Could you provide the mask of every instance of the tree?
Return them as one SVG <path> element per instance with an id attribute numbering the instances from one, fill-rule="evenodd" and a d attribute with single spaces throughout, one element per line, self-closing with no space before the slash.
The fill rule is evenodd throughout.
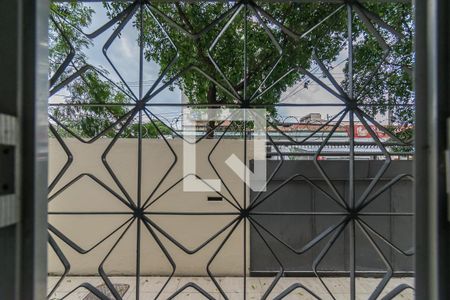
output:
<path id="1" fill-rule="evenodd" d="M 372 115 L 380 114 L 391 115 L 391 121 L 405 126 L 414 123 L 414 97 L 412 85 L 412 70 L 414 62 L 413 41 L 414 24 L 412 10 L 412 6 L 408 4 L 367 4 L 367 9 L 376 13 L 398 32 L 400 36 L 394 36 L 385 30 L 379 29 L 380 33 L 391 46 L 388 53 L 380 44 L 373 35 L 364 30 L 364 25 L 360 22 L 356 22 L 357 42 L 354 49 L 355 57 L 354 67 L 357 73 L 354 82 L 356 90 L 366 90 L 361 96 L 360 102 L 367 104 L 387 104 L 383 106 L 376 106 L 368 107 L 364 110 Z"/>
<path id="2" fill-rule="evenodd" d="M 237 99 L 262 104 L 278 102 L 280 94 L 298 80 L 299 73 L 292 72 L 286 76 L 277 84 L 268 89 L 262 98 L 252 97 L 263 91 L 295 66 L 309 66 L 313 49 L 320 49 L 321 57 L 330 63 L 339 52 L 338 46 L 344 37 L 343 30 L 346 21 L 336 19 L 328 21 L 337 25 L 331 30 L 325 24 L 311 33 L 310 37 L 301 43 L 285 34 L 280 28 L 274 27 L 258 13 L 250 9 L 241 9 L 227 29 L 218 40 L 217 44 L 209 51 L 212 44 L 226 24 L 227 18 L 205 31 L 208 26 L 219 16 L 230 10 L 234 4 L 220 2 L 198 3 L 185 3 L 177 2 L 173 4 L 161 4 L 143 12 L 143 43 L 146 59 L 158 62 L 163 70 L 170 65 L 178 50 L 179 59 L 167 71 L 166 78 L 172 78 L 182 73 L 181 77 L 174 83 L 180 86 L 191 103 L 219 104 L 224 103 L 239 103 Z M 286 27 L 295 24 L 300 24 L 296 30 L 306 31 L 319 22 L 323 16 L 331 12 L 334 7 L 327 5 L 309 4 L 310 10 L 303 10 L 294 3 L 283 3 L 279 4 L 263 4 L 262 9 L 268 11 Z M 170 18 L 190 33 L 206 32 L 193 39 L 178 29 L 167 25 L 161 17 L 162 14 Z M 197 66 L 216 81 L 206 80 L 205 75 L 195 71 L 183 72 L 190 66 Z M 279 61 L 280 55 L 277 48 L 283 49 L 283 55 Z M 169 45 L 169 36 L 176 48 Z M 161 24 L 164 31 L 159 29 L 157 21 Z"/>
<path id="3" fill-rule="evenodd" d="M 92 138 L 102 133 L 102 131 L 113 126 L 115 122 L 127 113 L 128 109 L 120 104 L 126 104 L 132 102 L 124 89 L 123 85 L 118 85 L 107 79 L 107 71 L 93 68 L 88 68 L 79 76 L 65 85 L 66 93 L 62 94 L 55 93 L 56 97 L 64 98 L 65 102 L 73 105 L 65 106 L 50 107 L 49 112 L 54 120 L 57 133 L 63 137 L 70 137 L 76 135 L 81 138 Z M 69 79 L 71 75 L 89 65 L 83 52 L 83 47 L 88 47 L 92 43 L 79 29 L 91 24 L 94 10 L 74 1 L 68 3 L 62 3 L 52 2 L 50 7 L 51 15 L 49 26 L 49 74 L 51 89 L 57 89 L 59 83 Z M 142 123 L 142 137 L 151 138 L 159 137 L 159 132 L 166 135 L 170 134 L 170 130 L 161 122 L 157 121 Z M 138 137 L 139 126 L 136 122 L 132 123 L 123 130 L 122 137 Z M 126 121 L 123 120 L 103 134 L 107 137 L 114 137 L 119 129 Z M 98 105 L 90 107 L 75 105 L 88 103 L 105 104 L 119 104 L 107 106 Z"/>
<path id="4" fill-rule="evenodd" d="M 259 7 L 251 5 L 246 9 L 237 9 L 237 3 L 219 2 L 185 2 L 146 4 L 136 11 L 136 17 L 133 25 L 141 31 L 138 42 L 143 48 L 145 59 L 157 62 L 161 68 L 162 84 L 166 84 L 169 88 L 180 87 L 191 103 L 215 104 L 230 103 L 245 103 L 272 104 L 279 101 L 281 93 L 298 81 L 301 75 L 291 69 L 300 66 L 307 69 L 313 64 L 313 52 L 327 65 L 331 64 L 339 54 L 347 33 L 347 22 L 345 9 L 333 14 L 337 6 L 332 4 L 314 3 L 261 3 Z M 364 91 L 360 100 L 368 104 L 389 104 L 390 106 L 367 106 L 366 111 L 372 114 L 383 113 L 390 109 L 398 122 L 411 122 L 413 109 L 394 109 L 393 103 L 411 104 L 413 97 L 411 90 L 412 42 L 412 18 L 411 5 L 398 3 L 367 5 L 368 10 L 382 19 L 403 36 L 400 42 L 391 32 L 378 26 L 377 30 L 386 42 L 392 46 L 388 56 L 385 48 L 380 47 L 380 41 L 368 29 L 366 24 L 357 18 L 353 29 L 355 45 L 354 84 L 356 90 Z M 80 3 L 71 2 L 70 4 L 52 4 L 52 11 L 69 19 L 68 23 L 84 26 L 90 23 L 93 12 Z M 131 3 L 118 1 L 104 3 L 110 19 L 128 7 Z M 88 95 L 94 101 L 101 101 L 102 94 L 95 98 L 92 90 L 80 87 L 72 93 Z M 82 45 L 88 42 L 76 34 L 74 29 L 65 28 L 75 43 Z M 119 115 L 124 111 L 108 112 L 84 108 L 108 121 L 108 114 Z M 118 92 L 110 95 L 120 104 L 127 99 Z M 59 56 L 64 48 L 60 46 L 50 49 L 54 56 Z M 150 90 L 144 99 L 150 101 L 156 90 Z M 221 33 L 232 16 L 234 21 Z M 341 82 L 344 87 L 348 84 L 348 77 Z M 216 22 L 221 14 L 226 17 Z M 277 111 L 272 108 L 271 113 L 275 116 Z M 304 38 L 297 38 L 308 31 Z"/>

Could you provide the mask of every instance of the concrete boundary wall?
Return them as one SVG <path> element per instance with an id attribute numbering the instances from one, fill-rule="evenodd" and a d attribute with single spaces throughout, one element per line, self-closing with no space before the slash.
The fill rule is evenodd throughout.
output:
<path id="1" fill-rule="evenodd" d="M 72 180 L 82 175 L 77 181 L 62 191 L 49 203 L 49 222 L 83 249 L 89 249 L 130 218 L 130 209 L 88 175 L 95 176 L 120 196 L 125 197 L 123 193 L 115 183 L 102 162 L 101 156 L 112 139 L 100 139 L 92 144 L 84 144 L 75 139 L 63 139 L 73 155 L 73 163 L 50 194 L 54 194 Z M 208 201 L 208 196 L 221 196 L 214 192 L 182 192 L 182 144 L 180 140 L 169 140 L 172 151 L 163 140 L 151 139 L 144 139 L 142 146 L 142 176 L 141 201 L 145 202 L 149 197 L 153 203 L 145 212 L 237 212 L 235 208 L 225 201 Z M 234 220 L 237 215 L 210 216 L 148 215 L 152 221 L 188 249 L 195 249 L 210 237 Z M 113 171 L 133 201 L 137 201 L 137 158 L 138 148 L 137 139 L 119 139 L 106 158 Z M 156 233 L 176 263 L 176 275 L 206 276 L 206 265 L 229 231 L 231 226 L 205 247 L 192 255 L 187 255 L 159 233 Z M 233 197 L 242 204 L 243 192 L 243 183 L 238 177 L 224 162 L 231 154 L 236 154 L 242 161 L 244 152 L 243 141 L 237 140 L 222 140 L 211 155 L 211 161 L 231 192 L 222 187 L 221 195 L 233 202 Z M 70 275 L 98 275 L 98 267 L 125 228 L 126 226 L 85 255 L 79 254 L 60 240 L 55 238 L 71 265 Z M 137 226 L 135 221 L 104 263 L 105 272 L 109 275 L 131 275 L 135 272 L 136 254 Z M 230 275 L 241 276 L 243 272 L 243 225 L 240 224 L 211 265 L 212 272 L 218 276 Z M 169 275 L 172 270 L 171 265 L 147 229 L 141 225 L 141 275 Z M 198 175 L 203 179 L 218 179 L 207 159 L 217 140 L 204 140 L 197 144 Z M 53 180 L 68 158 L 56 139 L 50 139 L 49 180 Z M 49 274 L 61 274 L 64 269 L 53 252 L 49 247 Z M 87 215 L 59 215 L 54 212 L 81 212 L 121 212 L 129 214 Z M 173 168 L 158 188 L 156 188 L 173 163 Z M 253 153 L 249 142 L 248 153 Z"/>
<path id="2" fill-rule="evenodd" d="M 100 139 L 92 144 L 84 144 L 75 139 L 64 139 L 73 156 L 73 162 L 50 194 L 57 194 L 49 204 L 49 222 L 81 248 L 87 251 L 120 226 L 118 231 L 86 254 L 79 254 L 52 234 L 71 265 L 70 275 L 98 275 L 98 268 L 110 249 L 115 247 L 104 263 L 105 272 L 109 275 L 134 275 L 136 266 L 137 221 L 124 232 L 132 215 L 130 209 L 118 200 L 113 194 L 92 179 L 97 178 L 119 196 L 125 198 L 124 192 L 120 190 L 103 164 L 100 158 L 112 139 Z M 208 201 L 208 196 L 221 196 L 214 192 L 184 192 L 182 188 L 182 144 L 180 140 L 169 140 L 170 147 L 162 140 L 145 140 L 142 146 L 142 176 L 141 201 L 153 204 L 145 211 L 151 213 L 195 212 L 236 213 L 236 209 L 226 201 Z M 148 217 L 162 229 L 188 249 L 194 249 L 234 220 L 236 215 L 215 216 L 152 214 Z M 287 185 L 259 207 L 259 211 L 334 211 L 338 208 L 303 180 L 297 179 Z M 300 246 L 313 237 L 322 229 L 336 221 L 331 217 L 304 217 L 258 217 L 260 221 L 268 226 L 293 246 Z M 136 139 L 119 139 L 106 158 L 112 170 L 132 200 L 137 202 L 137 159 L 138 145 Z M 207 263 L 230 230 L 231 226 L 205 247 L 192 255 L 187 255 L 156 230 L 156 234 L 175 262 L 177 276 L 205 276 Z M 231 202 L 235 198 L 242 206 L 243 184 L 238 177 L 224 162 L 232 153 L 243 159 L 243 140 L 222 140 L 211 156 L 212 163 L 229 189 L 222 187 L 221 194 Z M 210 266 L 213 274 L 219 276 L 243 276 L 243 227 L 241 223 Z M 141 274 L 167 276 L 173 271 L 171 265 L 147 229 L 141 225 Z M 412 186 L 410 180 L 402 180 L 377 200 L 369 209 L 373 211 L 412 211 Z M 247 240 L 247 272 L 262 274 L 278 269 L 255 232 L 247 228 L 251 237 Z M 412 217 L 370 220 L 372 224 L 404 248 L 409 247 L 412 235 Z M 268 186 L 269 191 L 294 174 L 302 174 L 326 190 L 326 184 L 311 161 L 286 161 Z M 311 271 L 312 260 L 318 253 L 321 244 L 301 256 L 290 256 L 286 249 L 269 240 L 287 263 L 287 271 L 306 272 Z M 197 146 L 198 175 L 205 179 L 219 179 L 206 158 L 218 140 L 203 140 Z M 348 162 L 338 161 L 322 161 L 327 173 L 342 193 L 348 192 Z M 345 271 L 347 267 L 348 236 L 344 235 L 323 265 L 326 270 Z M 358 195 L 380 168 L 381 161 L 355 161 Z M 68 158 L 62 148 L 55 139 L 50 139 L 49 180 L 53 180 Z M 381 270 L 379 262 L 362 240 L 358 261 L 362 271 Z M 412 161 L 394 161 L 381 180 L 381 185 L 401 173 L 411 173 Z M 412 271 L 412 260 L 401 256 L 385 248 L 393 263 L 395 270 Z M 64 270 L 56 256 L 49 247 L 49 274 L 61 274 Z M 97 212 L 103 214 L 81 215 L 61 215 L 62 212 Z M 274 170 L 279 161 L 268 161 L 268 175 Z M 79 178 L 72 184 L 65 188 L 74 178 Z M 173 165 L 172 169 L 161 182 L 167 171 Z M 122 233 L 124 237 L 114 246 Z M 248 153 L 253 153 L 249 142 Z"/>

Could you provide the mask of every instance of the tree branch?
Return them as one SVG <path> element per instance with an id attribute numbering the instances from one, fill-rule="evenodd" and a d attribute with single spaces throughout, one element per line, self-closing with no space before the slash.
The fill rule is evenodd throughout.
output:
<path id="1" fill-rule="evenodd" d="M 189 28 L 192 33 L 194 30 L 193 26 L 192 25 L 189 20 L 189 19 L 183 10 L 180 4 L 181 3 L 176 2 L 175 5 L 177 9 L 177 11 L 184 24 Z"/>

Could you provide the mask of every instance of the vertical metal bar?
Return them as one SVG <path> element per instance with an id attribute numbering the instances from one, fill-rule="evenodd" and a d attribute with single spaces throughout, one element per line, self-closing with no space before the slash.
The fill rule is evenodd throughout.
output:
<path id="1" fill-rule="evenodd" d="M 428 78 L 433 81 L 429 83 L 431 88 L 428 99 L 431 100 L 432 110 L 428 111 L 432 118 L 429 118 L 431 133 L 430 134 L 432 146 L 431 165 L 436 171 L 430 176 L 432 187 L 430 196 L 433 213 L 436 219 L 433 223 L 437 227 L 432 233 L 437 242 L 432 244 L 437 247 L 434 265 L 437 269 L 437 278 L 436 282 L 438 283 L 437 296 L 441 299 L 450 299 L 450 286 L 448 283 L 450 280 L 450 233 L 448 187 L 446 185 L 446 177 L 450 175 L 446 173 L 445 163 L 446 159 L 445 152 L 446 152 L 450 133 L 447 126 L 450 115 L 450 77 L 448 73 L 450 69 L 450 3 L 446 0 L 433 0 L 429 16 L 434 14 L 434 18 L 430 17 L 429 21 L 434 21 L 433 26 L 429 28 L 428 35 L 431 40 L 428 44 L 433 45 L 434 53 L 430 53 L 429 57 L 432 62 L 429 66 L 432 72 Z"/>
<path id="2" fill-rule="evenodd" d="M 139 300 L 140 296 L 140 284 L 141 246 L 141 217 L 143 216 L 142 211 L 141 203 L 142 185 L 142 125 L 143 113 L 144 105 L 139 111 L 138 136 L 138 162 L 137 203 L 136 208 L 139 212 L 138 215 L 136 233 L 137 234 L 136 241 L 136 299 Z M 143 50 L 144 52 L 143 33 L 144 28 L 143 23 L 143 16 L 144 8 L 143 3 L 141 0 L 139 11 L 139 21 L 140 25 L 138 31 L 138 35 L 140 51 L 139 60 L 139 97 L 138 102 L 142 101 L 143 93 L 143 65 L 144 61 Z"/>
<path id="3" fill-rule="evenodd" d="M 139 99 L 137 100 L 141 101 L 143 96 L 143 49 L 144 51 L 143 32 L 144 28 L 143 23 L 143 15 L 144 9 L 142 1 L 140 2 L 139 15 L 139 20 L 140 24 L 139 29 L 136 29 L 139 31 L 138 35 L 138 39 L 140 51 L 139 58 Z"/>
<path id="4" fill-rule="evenodd" d="M 350 135 L 350 139 L 349 176 L 349 195 L 350 201 L 349 205 L 352 213 L 356 213 L 355 210 L 355 179 L 354 174 L 355 168 L 354 159 L 355 161 L 354 150 L 354 113 L 349 111 L 350 123 L 350 127 L 349 131 Z M 349 229 L 350 236 L 349 240 L 350 246 L 349 244 L 350 276 L 350 291 L 351 299 L 354 300 L 356 297 L 356 280 L 355 276 L 356 266 L 356 251 L 355 228 L 355 215 L 353 215 L 349 225 Z"/>
<path id="5" fill-rule="evenodd" d="M 350 299 L 355 300 L 356 298 L 356 288 L 355 267 L 356 248 L 355 223 L 355 219 L 351 219 L 348 225 L 349 227 L 349 248 L 350 270 Z"/>
<path id="6" fill-rule="evenodd" d="M 349 133 L 349 202 L 348 204 L 351 210 L 351 213 L 354 213 L 355 207 L 355 179 L 354 174 L 355 168 L 354 159 L 355 161 L 354 150 L 354 114 L 351 109 L 349 112 L 349 122 L 350 126 Z M 350 99 L 350 103 L 353 105 L 355 100 L 353 96 L 353 33 L 352 29 L 353 23 L 353 13 L 351 4 L 347 4 L 347 23 L 348 59 L 348 89 L 347 93 Z M 355 224 L 354 214 L 349 225 L 349 256 L 350 278 L 350 299 L 355 300 L 356 298 L 356 280 L 355 276 L 356 266 L 356 257 Z"/>
<path id="7" fill-rule="evenodd" d="M 427 60 L 419 63 L 418 72 L 423 72 L 426 66 L 425 76 L 421 78 L 416 77 L 416 81 L 421 80 L 429 80 L 424 87 L 419 84 L 419 97 L 417 101 L 417 110 L 420 111 L 417 121 L 418 133 L 418 144 L 421 148 L 417 154 L 416 172 L 421 172 L 425 173 L 420 179 L 425 182 L 425 193 L 416 190 L 416 204 L 422 205 L 418 202 L 423 201 L 427 203 L 426 217 L 421 215 L 418 226 L 425 226 L 425 232 L 419 231 L 416 245 L 426 244 L 425 249 L 421 248 L 416 262 L 422 268 L 428 268 L 426 278 L 420 278 L 428 283 L 426 299 L 448 299 L 450 295 L 450 287 L 447 283 L 450 279 L 450 225 L 448 217 L 448 205 L 446 181 L 445 154 L 449 132 L 447 128 L 447 119 L 450 115 L 449 101 L 450 93 L 450 77 L 448 73 L 450 66 L 450 48 L 449 44 L 450 28 L 450 21 L 448 17 L 450 10 L 450 3 L 445 0 L 429 0 L 426 15 L 424 13 L 416 15 L 421 18 L 426 17 L 427 26 L 426 35 L 428 39 L 423 38 L 418 41 L 425 43 L 416 47 L 428 47 L 425 51 L 426 56 L 415 56 L 420 60 Z M 419 30 L 423 30 L 424 23 L 419 23 Z M 425 111 L 418 110 L 426 107 Z M 420 214 L 424 212 L 415 210 Z M 421 116 L 426 112 L 427 116 Z M 419 181 L 419 186 L 423 183 Z"/>
<path id="8" fill-rule="evenodd" d="M 21 94 L 19 98 L 19 104 L 21 167 L 19 174 L 21 188 L 20 192 L 21 204 L 21 276 L 19 294 L 19 299 L 44 299 L 46 295 L 47 263 L 47 177 L 48 155 L 48 128 L 47 111 L 48 89 L 48 21 L 49 5 L 46 0 L 22 1 L 22 18 L 17 25 L 21 27 L 22 36 L 19 40 L 19 54 L 21 58 L 19 80 L 19 90 Z"/>
<path id="9" fill-rule="evenodd" d="M 428 62 L 429 50 L 427 39 L 427 14 L 429 1 L 419 0 L 415 0 L 415 30 L 416 34 L 415 41 L 415 49 L 416 57 L 414 75 L 414 79 L 416 103 L 415 150 L 414 172 L 415 182 L 414 192 L 415 196 L 414 204 L 415 208 L 415 249 L 416 253 L 415 260 L 415 295 L 417 299 L 429 299 L 431 287 L 429 283 L 430 271 L 428 264 L 428 259 L 430 256 L 430 245 L 428 242 L 428 227 L 429 211 L 427 197 L 429 189 L 428 180 L 428 135 L 427 131 L 428 121 L 428 103 L 427 99 L 428 89 Z"/>
<path id="10" fill-rule="evenodd" d="M 243 204 L 244 210 L 248 210 L 247 199 L 247 191 L 248 187 L 245 179 L 247 178 L 247 120 L 247 111 L 245 110 L 248 106 L 249 102 L 249 99 L 247 99 L 247 88 L 248 60 L 247 53 L 248 31 L 248 5 L 246 4 L 244 8 L 244 66 L 244 89 L 243 93 L 244 107 L 244 188 L 243 192 L 244 206 Z M 247 290 L 247 216 L 245 216 L 243 224 L 244 236 L 243 240 L 244 246 L 244 251 L 243 256 L 244 271 L 243 290 L 244 300 L 247 298 L 246 292 Z"/>
<path id="11" fill-rule="evenodd" d="M 354 177 L 355 169 L 355 159 L 354 126 L 354 115 L 353 111 L 350 111 L 349 114 L 349 195 L 350 203 L 348 203 L 351 210 L 355 210 L 356 209 L 355 198 L 355 175 Z"/>
<path id="12" fill-rule="evenodd" d="M 245 179 L 247 178 L 247 112 L 244 108 L 244 165 L 244 174 L 243 195 L 244 205 L 243 203 L 244 210 L 248 210 L 249 208 L 247 204 L 247 190 L 249 187 Z M 244 245 L 244 255 L 243 259 L 244 267 L 244 281 L 243 279 L 244 285 L 243 289 L 244 291 L 244 300 L 246 299 L 246 293 L 247 271 L 247 213 L 244 217 L 243 227 L 244 233 L 243 243 Z"/>
<path id="13" fill-rule="evenodd" d="M 244 7 L 244 47 L 243 56 L 244 62 L 243 69 L 244 79 L 243 98 L 245 106 L 246 107 L 248 106 L 249 102 L 247 98 L 247 88 L 248 82 L 247 83 L 248 66 L 247 51 L 247 47 L 248 31 L 247 33 L 248 27 L 248 20 L 247 22 L 248 14 L 248 7 L 247 3 Z"/>
<path id="14" fill-rule="evenodd" d="M 349 81 L 348 86 L 348 95 L 353 102 L 354 93 L 353 88 L 353 33 L 352 27 L 353 23 L 353 12 L 351 4 L 347 4 L 347 16 L 348 20 L 347 27 L 348 33 L 347 31 L 348 51 L 348 77 Z"/>
<path id="15" fill-rule="evenodd" d="M 243 226 L 244 234 L 243 243 L 244 245 L 243 249 L 244 251 L 243 255 L 244 255 L 243 259 L 244 269 L 243 290 L 243 292 L 244 300 L 248 299 L 247 298 L 247 292 L 246 294 L 247 288 L 246 289 L 247 285 L 247 218 L 244 218 Z"/>
<path id="16" fill-rule="evenodd" d="M 141 198 L 142 176 L 142 109 L 139 112 L 138 138 L 138 175 L 137 190 L 138 188 L 137 195 L 137 203 L 136 210 L 138 210 L 136 226 L 137 226 L 136 231 L 137 236 L 136 239 L 136 299 L 139 300 L 140 288 L 140 276 L 141 242 L 141 217 L 143 216 L 142 212 L 141 203 Z"/>

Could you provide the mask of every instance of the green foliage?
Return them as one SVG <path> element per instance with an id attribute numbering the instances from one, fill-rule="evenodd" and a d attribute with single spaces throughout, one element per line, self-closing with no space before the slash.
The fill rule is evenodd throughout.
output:
<path id="1" fill-rule="evenodd" d="M 160 65 L 162 70 L 172 62 L 178 50 L 179 60 L 167 70 L 166 78 L 173 78 L 190 66 L 196 66 L 215 80 L 217 84 L 213 83 L 202 74 L 194 70 L 184 73 L 176 83 L 183 91 L 191 103 L 237 103 L 236 98 L 229 96 L 235 92 L 239 97 L 248 99 L 264 90 L 296 66 L 309 67 L 314 48 L 320 54 L 321 58 L 329 62 L 333 61 L 339 52 L 339 45 L 343 38 L 342 30 L 345 26 L 345 18 L 334 17 L 325 22 L 300 42 L 285 34 L 279 27 L 273 26 L 264 18 L 259 18 L 250 8 L 247 13 L 242 9 L 219 39 L 215 47 L 211 49 L 210 54 L 224 76 L 222 76 L 208 56 L 208 51 L 229 18 L 226 18 L 196 39 L 192 38 L 169 25 L 156 13 L 151 14 L 149 9 L 143 13 L 143 42 L 146 59 L 155 61 Z M 227 11 L 233 4 L 220 2 L 186 3 L 175 3 L 158 4 L 156 8 L 192 33 L 201 32 L 219 16 Z M 321 21 L 323 17 L 333 11 L 336 6 L 323 4 L 267 3 L 261 4 L 263 9 L 269 12 L 286 26 L 292 28 L 298 32 L 305 32 Z M 288 87 L 293 85 L 300 77 L 299 72 L 291 72 L 262 96 L 253 100 L 254 103 L 263 104 L 278 102 L 281 94 Z M 265 25 L 271 31 L 275 40 L 283 50 L 281 60 L 277 63 L 280 55 L 274 43 L 266 31 Z M 174 46 L 169 42 L 169 37 L 173 42 Z M 164 30 L 160 30 L 159 23 Z"/>
<path id="2" fill-rule="evenodd" d="M 123 91 L 123 87 L 115 85 L 105 78 L 106 70 L 89 69 L 78 78 L 67 85 L 65 93 L 56 96 L 64 98 L 64 102 L 73 105 L 52 107 L 48 110 L 52 116 L 73 133 L 82 138 L 91 138 L 98 135 L 111 126 L 120 118 L 128 112 L 126 106 L 119 105 L 129 103 L 130 99 Z M 69 54 L 74 51 L 75 55 L 57 83 L 66 79 L 71 74 L 79 70 L 84 66 L 88 65 L 83 49 L 92 45 L 90 41 L 79 29 L 90 25 L 94 11 L 80 3 L 73 1 L 67 3 L 51 2 L 51 15 L 52 19 L 49 24 L 49 45 L 50 77 L 55 73 Z M 156 128 L 163 134 L 170 135 L 170 130 L 159 121 L 142 124 L 141 132 L 144 137 L 153 138 L 160 136 Z M 139 125 L 132 122 L 121 134 L 125 137 L 138 137 Z M 103 134 L 107 137 L 114 137 L 120 127 L 126 121 L 123 121 Z M 54 124 L 59 135 L 63 137 L 73 137 L 70 133 L 61 126 Z M 82 106 L 76 104 L 90 104 L 88 103 L 103 104 L 109 104 L 104 106 L 99 105 L 93 106 Z"/>
<path id="3" fill-rule="evenodd" d="M 374 106 L 366 107 L 366 112 L 374 116 L 378 114 L 387 114 L 389 110 L 395 123 L 412 124 L 414 120 L 414 107 L 409 105 L 414 103 L 414 97 L 412 89 L 412 70 L 414 61 L 413 50 L 413 31 L 414 25 L 412 17 L 412 5 L 401 3 L 377 4 L 367 4 L 367 8 L 377 14 L 398 32 L 402 34 L 402 39 L 397 39 L 391 34 L 379 28 L 379 30 L 383 37 L 392 48 L 383 63 L 383 58 L 385 54 L 373 35 L 369 34 L 361 22 L 355 22 L 356 41 L 354 47 L 354 68 L 355 72 L 354 81 L 355 91 L 363 93 L 358 100 L 360 103 L 380 105 L 385 103 L 385 106 Z"/>
<path id="4" fill-rule="evenodd" d="M 71 46 L 73 47 L 73 51 L 77 54 L 72 61 L 72 66 L 83 64 L 85 57 L 80 49 L 82 49 L 91 45 L 90 40 L 83 35 L 80 31 L 73 27 L 73 24 L 77 24 L 81 28 L 89 25 L 92 21 L 93 10 L 75 1 L 71 1 L 67 3 L 60 3 L 52 1 L 50 5 L 50 13 L 51 19 L 49 23 L 49 46 L 50 76 L 54 74 L 54 73 L 71 51 Z M 64 38 L 62 35 L 64 32 Z"/>
<path id="5" fill-rule="evenodd" d="M 205 103 L 214 104 L 239 102 L 235 98 L 247 99 L 259 104 L 276 103 L 284 91 L 302 78 L 301 73 L 288 71 L 298 66 L 308 69 L 312 64 L 314 51 L 327 66 L 334 62 L 347 38 L 347 16 L 345 8 L 325 20 L 324 16 L 330 15 L 338 6 L 334 4 L 314 3 L 258 3 L 263 10 L 270 13 L 279 22 L 297 34 L 308 33 L 299 40 L 287 34 L 278 26 L 274 25 L 265 17 L 257 14 L 251 9 L 242 9 L 212 49 L 209 49 L 228 20 L 229 16 L 204 31 L 217 17 L 229 10 L 236 3 L 218 2 L 195 2 L 155 3 L 138 10 L 133 25 L 141 31 L 138 42 L 143 47 L 145 59 L 160 64 L 159 74 L 165 73 L 163 84 L 177 78 L 168 88 L 180 87 L 191 103 Z M 404 39 L 396 40 L 391 33 L 381 28 L 376 28 L 393 48 L 383 63 L 384 53 L 375 37 L 356 16 L 353 28 L 354 52 L 354 89 L 361 103 L 379 105 L 366 107 L 366 111 L 373 115 L 390 111 L 397 122 L 411 123 L 413 119 L 413 107 L 397 108 L 393 104 L 411 104 L 413 100 L 410 71 L 413 63 L 412 45 L 413 31 L 412 8 L 409 4 L 385 3 L 381 4 L 365 4 L 367 8 L 404 35 Z M 87 64 L 81 50 L 92 43 L 75 27 L 82 28 L 90 25 L 94 11 L 81 3 L 73 1 L 68 3 L 52 2 L 51 7 L 52 15 L 74 47 L 77 54 L 70 67 L 75 70 Z M 98 107 L 70 107 L 56 107 L 50 112 L 59 119 L 63 119 L 74 132 L 86 136 L 94 136 L 127 112 L 122 106 Z M 122 104 L 131 102 L 121 86 L 115 86 L 101 76 L 98 71 L 90 71 L 67 87 L 71 96 L 64 101 L 72 104 L 82 102 Z M 52 22 L 50 28 L 50 73 L 54 73 L 71 49 Z M 116 15 L 128 6 L 128 2 L 117 1 L 103 3 L 110 18 Z M 168 23 L 160 14 L 166 15 L 191 34 L 203 32 L 198 38 L 193 38 Z M 283 51 L 281 58 L 279 53 L 267 30 L 271 32 Z M 195 69 L 185 70 L 194 65 L 211 77 L 213 82 Z M 208 55 L 216 62 L 224 76 L 217 69 Z M 349 85 L 347 78 L 342 81 L 343 86 Z M 132 124 L 130 136 L 136 136 Z M 268 89 L 258 97 L 250 98 Z M 276 117 L 276 110 L 271 110 L 272 115 Z M 274 84 L 280 77 L 284 78 Z"/>

